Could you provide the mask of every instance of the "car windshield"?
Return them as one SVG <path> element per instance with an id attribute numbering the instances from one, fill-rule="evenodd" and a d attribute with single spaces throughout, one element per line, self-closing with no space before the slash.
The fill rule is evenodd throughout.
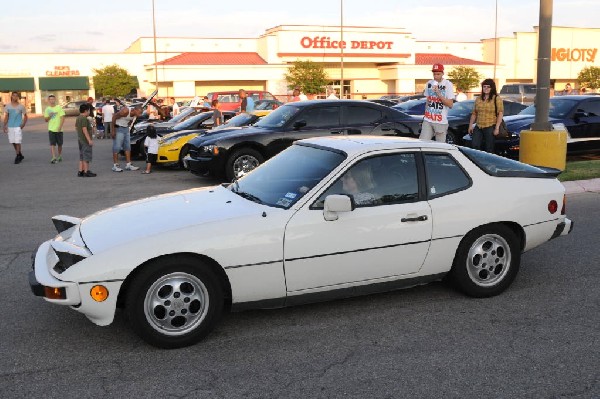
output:
<path id="1" fill-rule="evenodd" d="M 346 158 L 346 153 L 330 149 L 302 144 L 292 146 L 229 186 L 231 191 L 249 200 L 269 206 L 288 209 L 301 198 L 334 169 Z"/>
<path id="2" fill-rule="evenodd" d="M 269 101 L 258 101 L 256 105 L 255 103 L 255 110 L 269 110 L 273 108 L 273 102 Z"/>
<path id="3" fill-rule="evenodd" d="M 182 130 L 192 128 L 195 124 L 199 122 L 207 119 L 212 116 L 212 112 L 205 112 L 194 116 L 188 119 L 177 124 L 174 128 L 176 130 Z"/>
<path id="4" fill-rule="evenodd" d="M 268 128 L 276 128 L 281 127 L 287 123 L 291 118 L 299 112 L 300 108 L 296 106 L 290 104 L 286 104 L 278 108 L 255 124 L 255 126 L 259 127 Z"/>
<path id="5" fill-rule="evenodd" d="M 181 110 L 179 114 L 173 117 L 169 122 L 176 123 L 177 123 L 184 120 L 195 111 L 194 108 L 188 107 L 190 108 L 185 108 Z"/>
<path id="6" fill-rule="evenodd" d="M 551 98 L 549 105 L 549 117 L 558 119 L 565 118 L 568 114 L 577 104 L 579 100 L 561 97 L 559 98 Z M 523 110 L 518 115 L 535 115 L 536 110 L 535 105 L 531 105 Z"/>
<path id="7" fill-rule="evenodd" d="M 230 128 L 235 127 L 245 126 L 251 123 L 258 118 L 254 115 L 245 113 L 242 113 L 232 118 L 226 123 L 219 126 L 213 128 L 212 131 L 216 131 Z"/>
<path id="8" fill-rule="evenodd" d="M 473 100 L 469 100 L 465 101 L 459 102 L 454 103 L 452 107 L 448 111 L 448 116 L 463 117 L 469 115 L 472 113 L 474 102 Z"/>

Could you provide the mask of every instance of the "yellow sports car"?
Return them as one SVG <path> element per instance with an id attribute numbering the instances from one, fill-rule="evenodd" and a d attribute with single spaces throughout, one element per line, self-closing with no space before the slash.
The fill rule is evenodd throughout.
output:
<path id="1" fill-rule="evenodd" d="M 256 113 L 248 114 L 240 114 L 230 119 L 224 124 L 209 130 L 204 129 L 198 130 L 185 130 L 173 132 L 163 136 L 159 141 L 159 146 L 157 160 L 157 164 L 165 166 L 183 166 L 182 158 L 188 153 L 187 143 L 192 139 L 203 134 L 212 134 L 229 129 L 238 129 L 244 126 L 251 125 L 271 111 L 257 111 Z"/>

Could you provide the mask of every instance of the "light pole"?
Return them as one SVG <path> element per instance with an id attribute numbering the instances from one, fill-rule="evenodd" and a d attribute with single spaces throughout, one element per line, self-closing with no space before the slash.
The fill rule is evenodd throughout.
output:
<path id="1" fill-rule="evenodd" d="M 493 76 L 493 80 L 496 81 L 496 77 L 497 57 L 497 52 L 498 32 L 497 28 L 498 24 L 498 0 L 495 0 L 495 23 L 494 44 L 494 63 Z"/>
<path id="2" fill-rule="evenodd" d="M 344 46 L 340 45 L 341 60 L 340 67 L 341 78 L 340 83 L 340 98 L 343 98 L 344 92 Z M 343 0 L 340 0 L 340 43 L 343 43 Z"/>
<path id="3" fill-rule="evenodd" d="M 154 57 L 155 79 L 155 89 L 158 90 L 158 68 L 157 64 L 156 39 L 156 34 L 155 13 L 155 2 L 156 1 L 152 0 L 152 11 L 153 31 L 154 53 Z"/>

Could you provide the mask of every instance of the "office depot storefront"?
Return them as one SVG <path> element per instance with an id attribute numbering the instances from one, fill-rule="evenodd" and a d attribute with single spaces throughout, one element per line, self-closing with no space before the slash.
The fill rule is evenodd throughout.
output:
<path id="1" fill-rule="evenodd" d="M 438 63 L 446 64 L 446 74 L 457 66 L 471 66 L 485 77 L 495 77 L 499 87 L 506 83 L 536 81 L 537 29 L 527 32 L 517 32 L 511 37 L 484 39 L 479 42 L 421 42 L 405 29 L 382 27 L 344 27 L 343 31 L 337 26 L 283 25 L 268 29 L 259 38 L 156 38 L 156 55 L 158 62 L 154 64 L 154 39 L 147 37 L 139 38 L 122 52 L 109 54 L 86 53 L 34 54 L 0 53 L 0 92 L 5 103 L 10 90 L 18 90 L 31 104 L 31 109 L 40 110 L 48 93 L 57 91 L 62 102 L 96 95 L 92 79 L 94 69 L 117 63 L 139 79 L 139 96 L 151 92 L 158 85 L 159 97 L 174 97 L 183 101 L 213 91 L 248 89 L 267 90 L 285 101 L 290 92 L 284 77 L 291 63 L 297 60 L 310 60 L 323 66 L 333 86 L 347 98 L 373 98 L 388 94 L 407 94 L 421 91 L 426 81 L 431 78 L 431 64 Z M 600 29 L 554 27 L 552 33 L 552 51 L 551 78 L 556 90 L 562 90 L 567 82 L 577 89 L 576 78 L 581 69 L 590 66 L 600 66 L 598 51 L 600 40 Z"/>

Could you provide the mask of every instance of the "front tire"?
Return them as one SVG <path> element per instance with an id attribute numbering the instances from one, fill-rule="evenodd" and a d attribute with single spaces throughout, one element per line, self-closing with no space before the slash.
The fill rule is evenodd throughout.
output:
<path id="1" fill-rule="evenodd" d="M 517 275 L 520 265 L 520 248 L 519 241 L 515 233 L 505 225 L 491 225 L 478 228 L 465 235 L 459 246 L 449 275 L 459 290 L 472 297 L 491 297 L 499 294 L 508 288 Z"/>
<path id="2" fill-rule="evenodd" d="M 154 346 L 169 349 L 184 347 L 197 343 L 211 331 L 219 320 L 223 310 L 223 291 L 218 279 L 211 270 L 199 261 L 180 256 L 173 256 L 145 266 L 132 282 L 126 297 L 126 313 L 133 329 L 143 340 Z"/>
<path id="3" fill-rule="evenodd" d="M 250 172 L 264 162 L 263 156 L 257 151 L 250 148 L 244 148 L 234 152 L 229 158 L 226 165 L 226 177 L 229 181 L 233 181 L 234 179 L 238 179 Z"/>

